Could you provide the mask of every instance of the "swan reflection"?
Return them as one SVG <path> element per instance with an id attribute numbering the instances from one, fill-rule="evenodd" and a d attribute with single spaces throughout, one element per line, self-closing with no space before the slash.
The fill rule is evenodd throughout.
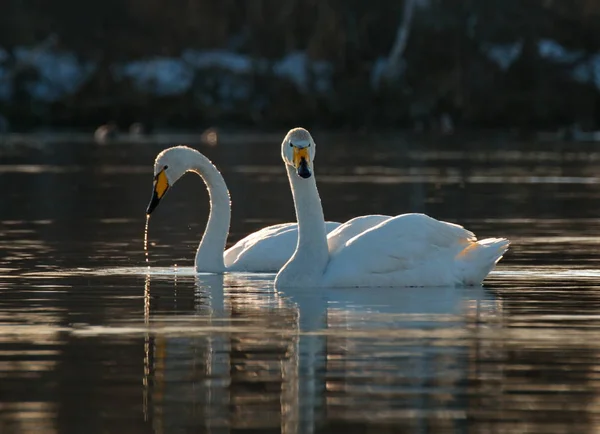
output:
<path id="1" fill-rule="evenodd" d="M 485 317 L 496 315 L 499 303 L 490 292 L 478 288 L 360 289 L 302 289 L 279 292 L 273 290 L 272 276 L 230 275 L 202 275 L 178 281 L 178 292 L 194 291 L 194 305 L 187 311 L 178 311 L 174 317 L 154 312 L 151 298 L 148 313 L 150 352 L 145 359 L 148 367 L 144 372 L 144 412 L 157 433 L 192 426 L 210 428 L 280 430 L 284 432 L 313 432 L 321 424 L 352 420 L 372 421 L 375 415 L 383 422 L 402 419 L 402 411 L 425 409 L 427 399 L 443 400 L 469 376 L 469 361 L 465 356 L 477 343 L 477 327 L 485 322 Z M 191 325 L 189 332 L 163 333 L 175 322 Z M 463 333 L 448 341 L 453 330 L 473 328 L 473 337 L 467 340 Z M 152 295 L 151 278 L 146 294 Z"/>

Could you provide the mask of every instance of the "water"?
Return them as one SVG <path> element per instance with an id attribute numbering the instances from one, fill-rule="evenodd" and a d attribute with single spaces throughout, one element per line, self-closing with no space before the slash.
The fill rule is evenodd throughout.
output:
<path id="1" fill-rule="evenodd" d="M 144 249 L 145 209 L 151 194 L 153 158 L 165 146 L 155 143 L 105 145 L 61 142 L 1 150 L 0 180 L 4 200 L 0 213 L 0 433 L 35 433 L 325 432 L 596 432 L 600 424 L 600 219 L 600 150 L 591 145 L 500 142 L 416 143 L 375 136 L 352 140 L 361 146 L 348 147 L 349 139 L 315 135 L 319 146 L 316 170 L 327 219 L 342 221 L 359 214 L 419 211 L 467 226 L 480 237 L 503 236 L 512 239 L 512 248 L 482 288 L 452 288 L 274 291 L 271 274 L 194 275 L 191 268 L 208 209 L 206 190 L 194 175 L 185 176 L 170 192 L 153 215 L 148 229 L 148 264 Z M 269 136 L 246 143 L 220 140 L 218 147 L 198 147 L 218 165 L 228 183 L 233 201 L 230 243 L 261 226 L 294 219 L 292 199 L 279 157 L 279 142 Z"/>

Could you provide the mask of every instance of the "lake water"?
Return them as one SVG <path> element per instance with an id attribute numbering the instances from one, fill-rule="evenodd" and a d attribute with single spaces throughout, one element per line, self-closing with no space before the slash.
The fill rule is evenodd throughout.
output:
<path id="1" fill-rule="evenodd" d="M 0 149 L 2 204 L 0 211 L 0 433 L 182 433 L 193 432 L 320 433 L 463 432 L 476 433 L 586 433 L 600 430 L 600 146 L 585 144 L 533 144 L 502 140 L 426 141 L 385 136 L 350 138 L 317 133 L 316 173 L 327 219 L 343 221 L 360 214 L 419 212 L 467 226 L 481 238 L 495 235 L 512 239 L 511 249 L 481 288 L 448 288 L 274 291 L 270 274 L 194 275 L 190 269 L 208 210 L 207 193 L 199 178 L 188 174 L 172 189 L 150 220 L 150 268 L 146 267 L 143 246 L 145 211 L 152 188 L 152 164 L 156 153 L 176 141 L 99 145 L 72 139 L 4 144 Z M 191 142 L 217 164 L 229 185 L 233 204 L 230 243 L 265 225 L 294 219 L 292 199 L 278 152 L 283 133 L 247 140 L 227 136 L 214 147 Z"/>

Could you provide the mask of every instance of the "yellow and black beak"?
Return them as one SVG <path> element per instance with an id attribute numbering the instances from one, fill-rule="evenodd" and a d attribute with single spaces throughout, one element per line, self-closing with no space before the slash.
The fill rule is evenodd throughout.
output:
<path id="1" fill-rule="evenodd" d="M 151 199 L 146 212 L 149 216 L 157 206 L 168 190 L 169 186 L 168 180 L 164 168 L 156 175 L 154 180 L 153 187 L 153 191 Z"/>
<path id="2" fill-rule="evenodd" d="M 309 153 L 307 147 L 301 148 L 294 146 L 293 151 L 293 163 L 298 175 L 305 179 L 311 176 L 310 162 L 310 158 Z"/>

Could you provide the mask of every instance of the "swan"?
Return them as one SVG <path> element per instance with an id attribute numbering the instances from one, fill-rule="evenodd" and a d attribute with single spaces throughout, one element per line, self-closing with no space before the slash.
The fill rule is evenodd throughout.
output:
<path id="1" fill-rule="evenodd" d="M 508 249 L 509 241 L 503 238 L 491 238 L 478 241 L 473 233 L 456 224 L 440 221 L 423 214 L 404 214 L 382 219 L 380 223 L 369 227 L 340 243 L 336 249 L 331 249 L 327 238 L 323 212 L 314 175 L 315 142 L 309 132 L 301 127 L 289 131 L 282 143 L 281 153 L 287 172 L 294 201 L 299 231 L 297 247 L 293 255 L 277 274 L 274 285 L 278 288 L 310 287 L 451 286 L 470 286 L 480 284 Z M 334 230 L 343 233 L 347 225 L 353 225 L 351 220 Z"/>
<path id="2" fill-rule="evenodd" d="M 187 172 L 194 172 L 203 179 L 208 189 L 210 201 L 210 212 L 206 228 L 195 255 L 195 267 L 197 272 L 221 273 L 227 271 L 277 272 L 293 254 L 297 241 L 297 223 L 284 223 L 266 227 L 243 238 L 230 248 L 225 250 L 226 241 L 229 230 L 231 209 L 229 191 L 221 174 L 209 159 L 196 150 L 185 146 L 176 146 L 160 152 L 154 162 L 154 180 L 152 197 L 146 212 L 148 217 L 158 205 L 169 189 L 182 176 Z M 352 234 L 346 232 L 336 232 L 334 239 L 337 245 Z M 326 222 L 327 231 L 331 231 L 341 224 L 336 222 Z"/>

